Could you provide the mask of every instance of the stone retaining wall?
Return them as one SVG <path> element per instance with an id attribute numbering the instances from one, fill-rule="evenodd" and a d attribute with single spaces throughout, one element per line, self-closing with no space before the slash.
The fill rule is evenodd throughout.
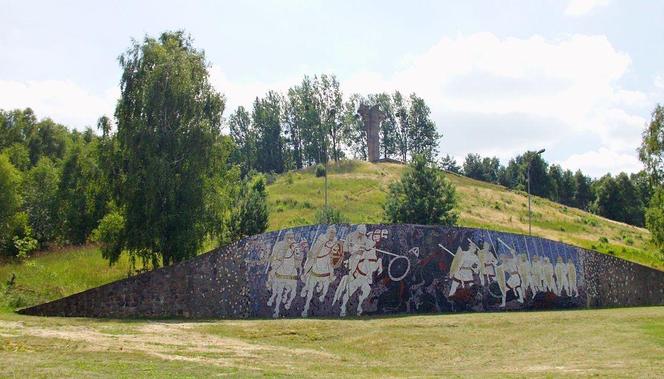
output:
<path id="1" fill-rule="evenodd" d="M 664 272 L 659 271 L 603 254 L 540 238 L 478 229 L 408 225 L 315 225 L 267 233 L 251 237 L 184 262 L 95 288 L 44 304 L 20 310 L 19 313 L 37 315 L 131 318 L 223 318 L 330 316 L 471 311 L 487 311 L 649 305 L 664 305 Z"/>

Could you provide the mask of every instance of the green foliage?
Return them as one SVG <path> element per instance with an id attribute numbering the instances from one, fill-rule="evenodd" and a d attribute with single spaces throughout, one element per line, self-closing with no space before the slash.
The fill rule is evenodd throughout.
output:
<path id="1" fill-rule="evenodd" d="M 649 207 L 647 208 L 645 216 L 647 228 L 651 231 L 653 242 L 664 252 L 664 188 L 659 187 L 655 192 L 650 201 Z"/>
<path id="2" fill-rule="evenodd" d="M 119 259 L 124 249 L 124 237 L 125 221 L 124 217 L 119 211 L 115 210 L 108 213 L 101 219 L 97 228 L 92 232 L 91 237 L 92 241 L 100 244 L 101 248 L 102 256 L 109 261 L 110 264 L 115 264 Z"/>
<path id="3" fill-rule="evenodd" d="M 21 238 L 17 236 L 13 237 L 14 246 L 17 252 L 17 256 L 20 260 L 24 260 L 28 257 L 29 253 L 30 253 L 37 249 L 38 245 L 38 241 L 28 235 Z"/>
<path id="4" fill-rule="evenodd" d="M 463 164 L 463 174 L 474 179 L 475 179 L 498 184 L 501 173 L 501 169 L 500 162 L 497 157 L 490 158 L 488 157 L 483 158 L 478 155 L 480 154 L 468 154 Z"/>
<path id="5" fill-rule="evenodd" d="M 324 165 L 322 164 L 318 164 L 315 168 L 315 176 L 318 177 L 322 177 L 326 176 L 326 170 Z"/>
<path id="6" fill-rule="evenodd" d="M 410 142 L 408 147 L 410 156 L 421 155 L 429 161 L 433 161 L 437 152 L 438 141 L 442 136 L 437 132 L 435 123 L 430 118 L 430 109 L 426 104 L 424 100 L 413 93 L 409 96 L 410 104 L 408 112 L 408 138 Z"/>
<path id="7" fill-rule="evenodd" d="M 644 206 L 639 196 L 637 191 L 629 177 L 624 172 L 613 178 L 609 173 L 595 183 L 595 187 L 596 199 L 593 205 L 592 209 L 598 214 L 611 219 L 639 226 L 644 225 Z"/>
<path id="8" fill-rule="evenodd" d="M 440 164 L 439 164 L 441 169 L 448 172 L 459 174 L 461 171 L 461 167 L 457 165 L 457 163 L 455 159 L 448 154 L 445 157 L 441 158 Z"/>
<path id="9" fill-rule="evenodd" d="M 283 140 L 281 125 L 281 98 L 279 94 L 273 91 L 269 91 L 265 98 L 256 98 L 253 106 L 252 119 L 256 137 L 256 167 L 259 172 L 271 172 L 280 173 L 285 172 Z"/>
<path id="10" fill-rule="evenodd" d="M 653 184 L 662 184 L 664 181 L 664 107 L 658 104 L 652 112 L 651 121 L 642 134 L 642 143 L 639 149 L 639 158 L 646 165 L 646 170 L 650 176 Z"/>
<path id="11" fill-rule="evenodd" d="M 591 185 L 592 181 L 589 177 L 585 176 L 580 170 L 577 170 L 574 175 L 575 186 L 574 199 L 574 206 L 580 209 L 584 210 L 588 210 L 594 196 L 593 194 Z"/>
<path id="12" fill-rule="evenodd" d="M 9 159 L 12 164 L 20 171 L 25 171 L 29 169 L 31 165 L 29 151 L 27 147 L 23 144 L 19 143 L 15 143 L 2 151 Z"/>
<path id="13" fill-rule="evenodd" d="M 455 225 L 458 216 L 454 209 L 456 205 L 455 187 L 445 178 L 441 175 L 440 171 L 427 161 L 424 156 L 415 156 L 412 162 L 402 175 L 401 180 L 390 184 L 388 196 L 384 205 L 385 218 L 388 223 L 399 223 Z"/>
<path id="14" fill-rule="evenodd" d="M 66 242 L 77 244 L 84 243 L 91 232 L 106 212 L 106 206 L 109 199 L 108 189 L 102 179 L 103 175 L 97 162 L 96 149 L 95 145 L 78 142 L 66 157 L 63 163 L 61 176 L 57 192 L 58 210 L 61 238 Z"/>
<path id="15" fill-rule="evenodd" d="M 209 80 L 208 66 L 203 52 L 194 48 L 191 39 L 182 32 L 165 32 L 157 39 L 146 37 L 142 43 L 135 42 L 119 59 L 123 72 L 121 83 L 121 96 L 116 109 L 118 150 L 123 165 L 119 177 L 117 204 L 125 211 L 124 247 L 133 255 L 148 256 L 154 263 L 160 258 L 165 265 L 194 256 L 205 238 L 210 219 L 206 212 L 213 207 L 206 206 L 206 182 L 222 174 L 225 168 L 228 146 L 223 143 L 220 135 L 221 117 L 224 107 L 224 99 L 212 86 Z"/>
<path id="16" fill-rule="evenodd" d="M 7 254 L 11 254 L 15 253 L 13 244 L 13 240 L 17 226 L 17 213 L 20 208 L 22 200 L 20 194 L 21 177 L 20 173 L 11 163 L 6 155 L 0 155 L 0 250 Z"/>
<path id="17" fill-rule="evenodd" d="M 251 124 L 251 116 L 241 105 L 229 118 L 229 122 L 230 136 L 235 144 L 236 148 L 232 155 L 232 160 L 240 165 L 242 176 L 246 175 L 252 170 L 256 168 L 256 139 L 255 130 Z"/>
<path id="18" fill-rule="evenodd" d="M 340 224 L 349 222 L 348 218 L 343 215 L 340 210 L 334 208 L 327 206 L 329 207 L 323 207 L 316 211 L 314 223 L 318 224 Z"/>
<path id="19" fill-rule="evenodd" d="M 232 211 L 229 228 L 230 228 L 230 242 L 236 241 L 245 237 L 262 233 L 267 229 L 269 214 L 267 204 L 266 182 L 264 177 L 259 174 L 250 179 L 245 180 L 241 188 L 235 201 L 236 205 Z"/>
<path id="20" fill-rule="evenodd" d="M 54 240 L 58 234 L 58 214 L 57 203 L 58 187 L 60 178 L 58 170 L 54 163 L 47 157 L 42 157 L 35 166 L 26 173 L 23 185 L 24 208 L 28 216 L 29 223 L 32 229 L 32 236 L 43 246 L 48 242 Z"/>

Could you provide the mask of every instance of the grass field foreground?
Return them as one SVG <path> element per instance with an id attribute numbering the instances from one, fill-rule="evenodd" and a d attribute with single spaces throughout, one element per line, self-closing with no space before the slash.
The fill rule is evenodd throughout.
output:
<path id="1" fill-rule="evenodd" d="M 344 319 L 241 320 L 199 322 L 129 321 L 27 317 L 9 314 L 0 315 L 0 377 L 115 377 L 121 372 L 123 377 L 194 377 L 228 375 L 245 377 L 284 376 L 309 377 L 425 377 L 444 376 L 487 377 L 562 376 L 661 377 L 664 373 L 664 306 L 605 310 L 495 313 Z"/>

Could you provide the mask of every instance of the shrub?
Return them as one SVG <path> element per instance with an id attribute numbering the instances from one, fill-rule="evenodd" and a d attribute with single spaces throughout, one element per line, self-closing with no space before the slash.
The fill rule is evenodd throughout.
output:
<path id="1" fill-rule="evenodd" d="M 322 177 L 326 176 L 326 169 L 324 165 L 322 164 L 317 164 L 315 170 L 315 176 L 318 177 Z"/>
<path id="2" fill-rule="evenodd" d="M 37 249 L 38 245 L 38 241 L 28 235 L 27 235 L 22 238 L 15 236 L 13 239 L 15 247 L 17 251 L 17 256 L 21 261 L 27 258 L 29 253 Z"/>
<path id="3" fill-rule="evenodd" d="M 125 223 L 123 215 L 116 211 L 113 211 L 104 216 L 100 221 L 98 226 L 91 234 L 92 241 L 101 244 L 102 256 L 107 259 L 112 263 L 117 262 L 118 259 L 123 249 L 122 238 Z"/>
<path id="4" fill-rule="evenodd" d="M 315 217 L 316 223 L 321 224 L 336 224 L 347 223 L 348 219 L 338 210 L 331 207 L 323 207 L 317 211 Z"/>

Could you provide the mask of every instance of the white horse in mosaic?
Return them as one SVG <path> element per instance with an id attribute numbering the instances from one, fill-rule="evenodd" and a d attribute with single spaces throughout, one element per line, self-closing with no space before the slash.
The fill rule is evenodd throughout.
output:
<path id="1" fill-rule="evenodd" d="M 301 255 L 299 249 L 299 244 L 295 243 L 293 233 L 287 233 L 284 241 L 280 241 L 276 243 L 273 249 L 271 259 L 271 269 L 267 282 L 268 286 L 271 290 L 271 296 L 267 303 L 268 307 L 274 305 L 273 317 L 280 317 L 280 307 L 283 302 L 285 310 L 289 310 L 297 292 L 298 276 L 301 265 Z"/>
<path id="2" fill-rule="evenodd" d="M 362 305 L 370 293 L 374 274 L 380 275 L 383 269 L 382 262 L 376 255 L 375 242 L 366 238 L 366 231 L 362 224 L 356 232 L 357 236 L 350 243 L 352 252 L 351 256 L 348 260 L 349 273 L 342 278 L 337 289 L 333 300 L 333 304 L 342 299 L 341 305 L 340 316 L 346 316 L 347 312 L 347 303 L 351 297 L 359 290 L 357 313 L 359 316 L 363 311 Z"/>
<path id="3" fill-rule="evenodd" d="M 315 291 L 320 294 L 318 299 L 320 303 L 323 303 L 329 290 L 329 286 L 336 278 L 334 274 L 333 255 L 340 246 L 336 236 L 336 230 L 334 226 L 329 226 L 325 235 L 318 238 L 314 243 L 307 257 L 303 272 L 303 278 L 304 286 L 301 292 L 301 297 L 306 297 L 302 317 L 307 317 L 312 299 Z"/>

